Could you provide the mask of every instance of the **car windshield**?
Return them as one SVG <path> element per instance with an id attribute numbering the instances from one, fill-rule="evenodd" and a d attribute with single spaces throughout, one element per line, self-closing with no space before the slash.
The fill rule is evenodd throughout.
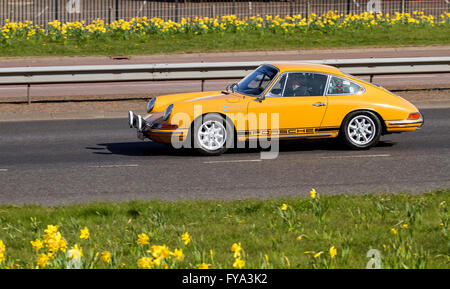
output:
<path id="1" fill-rule="evenodd" d="M 258 68 L 253 72 L 240 81 L 237 86 L 236 91 L 240 93 L 252 96 L 257 96 L 261 94 L 267 87 L 272 81 L 276 75 L 277 75 L 278 71 L 275 67 L 267 65 L 263 65 Z"/>

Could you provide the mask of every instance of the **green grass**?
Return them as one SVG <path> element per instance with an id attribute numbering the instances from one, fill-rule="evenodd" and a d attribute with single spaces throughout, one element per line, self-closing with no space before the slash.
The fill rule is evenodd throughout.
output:
<path id="1" fill-rule="evenodd" d="M 36 266 L 36 255 L 29 242 L 43 236 L 46 225 L 57 225 L 69 248 L 76 244 L 83 248 L 83 266 L 95 268 L 137 268 L 137 259 L 151 254 L 147 252 L 151 245 L 167 245 L 171 251 L 180 247 L 185 255 L 182 261 L 170 259 L 168 263 L 170 268 L 196 268 L 197 264 L 206 263 L 212 268 L 233 268 L 234 258 L 230 248 L 235 243 L 241 243 L 246 268 L 365 268 L 369 260 L 366 256 L 368 249 L 380 250 L 382 266 L 386 268 L 450 268 L 450 241 L 448 233 L 450 190 L 444 190 L 415 195 L 403 194 L 329 195 L 321 194 L 318 201 L 308 198 L 226 201 L 190 201 L 178 202 L 140 201 L 120 203 L 98 203 L 53 207 L 27 206 L 0 206 L 0 238 L 6 246 L 5 260 L 0 267 L 13 267 L 28 268 Z M 112 263 L 108 265 L 94 255 L 105 250 L 113 253 Z M 139 245 L 137 234 L 146 233 L 150 238 L 150 245 Z M 47 267 L 64 267 L 64 254 L 60 252 L 54 264 Z M 85 226 L 90 230 L 90 237 L 86 241 L 79 238 L 80 232 Z M 186 246 L 179 236 L 187 231 L 193 240 Z M 328 251 L 333 245 L 337 250 L 337 256 L 332 260 Z M 319 258 L 314 258 L 313 254 L 323 251 Z M 286 211 L 281 210 L 283 204 L 289 205 Z M 392 227 L 398 230 L 397 235 L 391 232 Z M 268 263 L 265 258 L 265 254 L 270 258 Z M 306 255 L 304 251 L 315 251 Z M 40 253 L 46 253 L 45 247 Z M 214 253 L 211 259 L 210 250 Z M 302 234 L 301 240 L 296 239 Z"/>
<path id="2" fill-rule="evenodd" d="M 43 38 L 39 40 L 15 40 L 8 44 L 0 44 L 0 56 L 47 56 L 100 55 L 127 55 L 200 52 L 272 50 L 338 48 L 367 47 L 382 47 L 436 45 L 450 45 L 450 25 L 426 26 L 395 25 L 391 27 L 386 27 L 350 29 L 341 29 L 331 32 L 312 31 L 305 33 L 298 33 L 288 34 L 280 33 L 274 34 L 268 31 L 241 33 L 210 33 L 201 35 L 185 34 L 179 34 L 163 36 L 159 35 L 151 35 L 147 37 L 141 37 L 133 36 L 129 39 L 116 39 L 108 37 L 83 41 L 54 41 Z"/>

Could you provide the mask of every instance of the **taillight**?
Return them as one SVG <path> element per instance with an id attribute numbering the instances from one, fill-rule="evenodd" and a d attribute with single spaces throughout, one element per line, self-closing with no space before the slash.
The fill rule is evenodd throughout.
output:
<path id="1" fill-rule="evenodd" d="M 408 119 L 419 119 L 421 116 L 419 112 L 414 112 L 416 113 L 410 113 Z"/>

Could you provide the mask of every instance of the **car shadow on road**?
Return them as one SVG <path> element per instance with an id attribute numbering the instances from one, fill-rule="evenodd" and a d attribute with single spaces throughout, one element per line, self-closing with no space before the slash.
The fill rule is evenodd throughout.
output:
<path id="1" fill-rule="evenodd" d="M 174 149 L 167 145 L 159 143 L 146 141 L 139 141 L 137 142 L 109 143 L 101 143 L 94 147 L 86 147 L 86 149 L 91 150 L 93 154 L 108 155 L 143 156 L 196 156 L 200 155 L 194 149 Z M 283 141 L 279 143 L 279 153 L 287 152 L 318 151 L 340 152 L 338 151 L 347 151 L 351 150 L 341 143 L 332 139 L 330 140 L 299 140 Z M 243 154 L 258 153 L 262 151 L 270 151 L 270 149 L 264 149 L 260 147 L 256 147 L 247 143 L 244 148 L 237 148 L 229 149 L 226 154 Z M 389 141 L 379 141 L 375 148 L 389 147 L 393 146 L 397 143 Z"/>
<path id="2" fill-rule="evenodd" d="M 154 142 L 149 142 L 140 141 L 136 142 L 109 143 L 101 143 L 94 147 L 86 147 L 87 150 L 91 150 L 93 154 L 108 155 L 114 154 L 115 155 L 138 156 L 150 156 L 167 155 L 171 155 L 176 151 L 170 148 L 166 145 Z"/>

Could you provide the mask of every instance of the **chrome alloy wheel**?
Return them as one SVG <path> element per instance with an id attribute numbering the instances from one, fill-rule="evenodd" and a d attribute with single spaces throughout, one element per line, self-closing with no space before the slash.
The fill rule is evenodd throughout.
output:
<path id="1" fill-rule="evenodd" d="M 352 142 L 358 145 L 366 145 L 372 141 L 376 134 L 376 128 L 375 124 L 371 118 L 367 116 L 363 115 L 358 115 L 350 120 L 349 124 L 347 128 L 347 133 L 350 138 Z"/>
<path id="2" fill-rule="evenodd" d="M 197 133 L 198 142 L 201 146 L 203 148 L 207 150 L 212 151 L 220 149 L 224 146 L 227 138 L 227 134 L 226 130 L 224 126 L 221 122 L 214 120 L 210 120 L 203 123 L 198 130 Z"/>

